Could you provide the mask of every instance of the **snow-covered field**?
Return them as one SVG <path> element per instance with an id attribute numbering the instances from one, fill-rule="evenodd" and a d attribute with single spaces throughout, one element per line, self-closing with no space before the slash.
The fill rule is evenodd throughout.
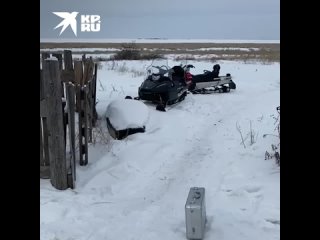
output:
<path id="1" fill-rule="evenodd" d="M 265 160 L 265 152 L 271 150 L 271 145 L 280 142 L 275 136 L 262 137 L 265 134 L 276 134 L 275 125 L 276 107 L 280 105 L 280 63 L 267 65 L 259 64 L 247 64 L 229 61 L 217 62 L 221 65 L 220 75 L 231 73 L 238 89 L 227 93 L 216 93 L 208 95 L 196 95 L 188 94 L 185 100 L 166 112 L 156 111 L 154 105 L 148 104 L 149 116 L 146 126 L 146 132 L 132 135 L 121 141 L 111 139 L 108 134 L 104 115 L 108 104 L 113 100 L 122 99 L 128 95 L 137 96 L 137 91 L 144 78 L 145 69 L 152 61 L 119 61 L 115 62 L 103 62 L 98 72 L 97 93 L 98 102 L 97 109 L 100 118 L 100 131 L 96 136 L 97 142 L 89 147 L 89 163 L 86 167 L 77 165 L 77 181 L 75 190 L 60 191 L 53 188 L 48 180 L 40 180 L 40 240 L 181 240 L 185 239 L 185 216 L 184 207 L 190 187 L 205 187 L 207 219 L 205 239 L 220 240 L 267 240 L 280 239 L 280 169 L 273 160 Z M 211 70 L 214 63 L 193 61 L 193 73 L 201 73 L 205 69 Z M 255 135 L 254 143 L 250 145 L 250 138 L 245 138 L 245 148 L 241 143 L 241 137 L 236 125 L 240 126 L 244 138 L 250 132 L 250 121 Z M 170 59 L 169 65 L 180 64 Z M 102 140 L 108 141 L 107 146 Z"/>
<path id="2" fill-rule="evenodd" d="M 121 51 L 121 48 L 45 48 L 41 49 L 41 52 L 62 52 L 65 50 L 70 50 L 74 53 L 81 53 L 85 52 L 89 53 L 100 52 L 112 52 Z M 209 48 L 204 48 L 186 49 L 184 50 L 188 52 L 201 51 L 205 52 L 206 51 L 235 51 L 235 50 L 247 52 L 253 51 L 257 51 L 261 48 L 257 48 L 237 47 L 239 48 L 231 47 L 227 47 L 221 48 L 223 47 L 211 47 Z M 185 49 L 178 49 L 180 48 L 175 49 L 161 48 L 163 49 L 155 48 L 147 49 L 149 48 L 143 48 L 142 50 L 154 52 L 155 51 L 164 51 L 166 52 L 183 50 Z"/>

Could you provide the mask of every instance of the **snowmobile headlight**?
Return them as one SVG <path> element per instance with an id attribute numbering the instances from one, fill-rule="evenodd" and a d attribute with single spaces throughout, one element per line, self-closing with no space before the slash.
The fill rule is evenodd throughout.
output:
<path id="1" fill-rule="evenodd" d="M 160 79 L 160 76 L 152 75 L 152 80 L 154 80 L 155 81 Z"/>

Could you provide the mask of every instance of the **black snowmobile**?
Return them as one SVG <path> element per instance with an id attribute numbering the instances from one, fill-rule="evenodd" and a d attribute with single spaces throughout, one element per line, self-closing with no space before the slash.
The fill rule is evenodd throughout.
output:
<path id="1" fill-rule="evenodd" d="M 220 65 L 216 63 L 213 67 L 213 71 L 204 70 L 204 74 L 192 75 L 190 73 L 190 68 L 194 68 L 194 66 L 192 65 L 186 65 L 185 67 L 185 71 L 190 74 L 192 79 L 188 89 L 191 92 L 195 94 L 203 94 L 215 92 L 230 92 L 230 89 L 236 89 L 236 85 L 233 81 L 231 76 L 229 73 L 224 76 L 219 76 L 220 69 Z"/>
<path id="2" fill-rule="evenodd" d="M 179 102 L 183 100 L 187 94 L 188 86 L 185 80 L 185 73 L 184 69 L 180 66 L 175 66 L 171 68 L 162 60 L 162 63 L 153 62 L 151 66 L 147 68 L 148 76 L 138 89 L 138 99 L 150 101 L 157 104 L 156 110 L 165 111 L 166 105 L 171 105 L 175 103 Z"/>

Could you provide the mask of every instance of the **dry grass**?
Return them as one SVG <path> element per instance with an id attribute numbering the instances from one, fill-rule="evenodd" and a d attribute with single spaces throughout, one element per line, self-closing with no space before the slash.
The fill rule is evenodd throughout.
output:
<path id="1" fill-rule="evenodd" d="M 143 56 L 150 56 L 153 54 L 174 54 L 178 55 L 178 58 L 185 59 L 187 58 L 191 60 L 197 59 L 200 56 L 206 57 L 206 60 L 216 61 L 217 60 L 241 60 L 247 62 L 256 61 L 267 62 L 280 62 L 280 43 L 201 43 L 135 43 L 136 47 Z M 44 48 L 105 48 L 105 51 L 102 50 L 91 52 L 96 54 L 103 53 L 117 53 L 110 48 L 122 49 L 124 43 L 40 43 L 40 51 Z M 203 51 L 199 50 L 201 48 L 219 48 L 217 49 L 207 49 Z M 249 49 L 249 51 L 242 51 L 243 48 Z"/>

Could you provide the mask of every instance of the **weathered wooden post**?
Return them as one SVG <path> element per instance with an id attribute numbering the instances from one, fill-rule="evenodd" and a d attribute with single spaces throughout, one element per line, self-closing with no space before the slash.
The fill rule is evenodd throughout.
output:
<path id="1" fill-rule="evenodd" d="M 76 87 L 76 110 L 79 114 L 80 110 L 80 89 L 82 84 L 83 74 L 83 66 L 81 61 L 74 61 L 74 66 L 75 82 L 74 80 Z"/>
<path id="2" fill-rule="evenodd" d="M 93 109 L 95 104 L 93 101 L 93 80 L 94 74 L 93 76 L 94 68 L 94 64 L 92 58 L 91 58 L 85 62 L 84 73 L 84 84 L 86 84 L 88 91 L 87 89 L 86 99 L 87 105 L 86 103 L 86 108 L 88 120 L 88 132 L 89 130 L 88 137 L 89 137 L 88 141 L 91 142 L 92 142 L 92 138 L 93 120 Z"/>
<path id="3" fill-rule="evenodd" d="M 43 143 L 42 128 L 42 121 L 40 116 L 40 166 L 43 165 L 44 165 L 44 156 L 43 147 Z"/>
<path id="4" fill-rule="evenodd" d="M 87 165 L 88 163 L 88 129 L 87 106 L 86 108 L 87 103 L 86 99 L 87 91 L 87 86 L 86 86 L 81 87 L 80 85 L 80 110 L 78 115 L 79 121 L 79 145 L 80 161 L 80 165 Z"/>
<path id="5" fill-rule="evenodd" d="M 63 68 L 63 61 L 62 54 L 58 53 L 52 53 L 52 56 L 57 58 L 59 63 L 59 70 L 62 70 Z"/>
<path id="6" fill-rule="evenodd" d="M 65 150 L 65 144 L 63 124 L 63 113 L 61 110 L 62 103 L 61 88 L 61 83 L 59 67 L 57 60 L 52 60 L 48 59 L 44 61 L 43 68 L 43 80 L 48 84 L 47 99 L 47 117 L 49 136 L 48 140 L 49 148 L 50 172 L 51 183 L 56 189 L 63 190 L 68 188 L 67 179 L 66 157 Z"/>
<path id="7" fill-rule="evenodd" d="M 97 116 L 98 118 L 96 108 L 96 90 L 97 74 L 97 63 L 95 63 L 94 68 L 93 87 L 92 85 L 93 89 L 93 111 L 92 115 L 93 113 L 92 126 L 94 127 L 96 126 Z"/>
<path id="8" fill-rule="evenodd" d="M 41 54 L 42 58 L 42 64 L 44 60 L 48 58 L 50 58 L 50 53 L 46 52 L 44 52 Z"/>
<path id="9" fill-rule="evenodd" d="M 72 188 L 72 189 L 75 188 L 76 172 L 76 165 L 75 158 L 76 160 L 75 139 L 75 86 L 70 82 L 66 84 L 67 108 L 68 106 L 68 125 L 69 141 L 71 157 L 70 158 L 70 166 L 68 169 L 68 186 Z"/>
<path id="10" fill-rule="evenodd" d="M 40 108 L 40 166 L 44 165 L 44 152 L 43 142 L 42 125 L 41 110 L 41 106 Z M 41 100 L 45 99 L 44 98 L 43 86 L 42 81 L 42 72 L 40 68 L 40 107 L 41 105 Z"/>
<path id="11" fill-rule="evenodd" d="M 73 70 L 72 52 L 71 50 L 64 50 L 64 69 L 67 70 Z"/>
<path id="12" fill-rule="evenodd" d="M 47 87 L 46 83 L 43 80 L 43 73 L 41 69 L 40 70 L 40 178 L 50 178 L 50 173 L 49 164 L 50 166 L 49 157 L 48 135 L 47 118 L 46 95 Z"/>
<path id="13" fill-rule="evenodd" d="M 62 54 L 53 54 L 53 56 L 57 57 L 57 58 L 59 62 L 59 70 L 61 70 L 61 75 L 62 93 L 62 97 L 65 97 L 66 95 L 65 90 L 66 92 L 66 83 L 70 81 L 74 81 L 74 71 L 72 55 L 72 51 L 68 50 L 64 50 L 63 55 L 64 53 L 64 69 L 62 69 Z M 63 120 L 64 128 L 65 136 L 64 134 L 65 139 L 65 143 L 67 142 L 66 137 L 66 130 L 68 119 L 68 115 L 64 110 L 66 105 L 66 101 L 64 102 L 63 103 Z"/>
<path id="14" fill-rule="evenodd" d="M 84 155 L 87 155 L 87 149 L 84 141 L 87 129 L 85 125 L 85 121 L 84 102 L 85 95 L 83 87 L 84 82 L 83 65 L 82 61 L 74 61 L 75 73 L 76 95 L 76 111 L 78 112 L 79 142 L 79 152 L 80 158 L 79 156 L 80 165 L 87 165 L 87 160 L 86 162 L 87 157 L 86 156 L 84 160 Z"/>

